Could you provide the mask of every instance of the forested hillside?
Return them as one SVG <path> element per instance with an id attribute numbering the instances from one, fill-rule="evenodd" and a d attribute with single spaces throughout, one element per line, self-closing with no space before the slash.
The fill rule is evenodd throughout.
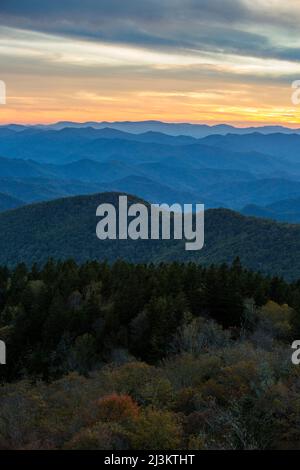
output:
<path id="1" fill-rule="evenodd" d="M 185 251 L 184 241 L 157 240 L 110 240 L 100 241 L 96 236 L 96 225 L 99 220 L 96 216 L 96 209 L 100 203 L 109 202 L 118 207 L 118 193 L 103 193 L 93 195 L 68 198 L 22 207 L 15 210 L 0 214 L 0 263 L 12 266 L 22 261 L 30 265 L 35 262 L 42 263 L 49 257 L 60 259 L 74 258 L 78 263 L 90 260 L 105 260 L 112 262 L 120 258 L 132 262 L 193 261 L 205 264 L 232 262 L 237 255 L 246 267 L 265 273 L 283 276 L 287 279 L 300 279 L 300 226 L 280 223 L 244 216 L 226 209 L 207 210 L 205 214 L 205 245 L 202 250 L 193 252 Z M 138 200 L 130 195 L 129 200 L 130 204 Z"/>

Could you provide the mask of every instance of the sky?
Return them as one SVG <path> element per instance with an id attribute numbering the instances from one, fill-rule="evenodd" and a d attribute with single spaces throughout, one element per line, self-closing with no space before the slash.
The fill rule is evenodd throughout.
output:
<path id="1" fill-rule="evenodd" d="M 0 79 L 6 83 L 7 105 L 0 105 L 0 123 L 16 122 L 23 123 L 45 123 L 65 120 L 86 121 L 161 120 L 171 122 L 229 123 L 237 126 L 276 124 L 300 127 L 300 106 L 291 104 L 292 82 L 300 79 L 300 0 L 51 0 L 0 0 Z"/>

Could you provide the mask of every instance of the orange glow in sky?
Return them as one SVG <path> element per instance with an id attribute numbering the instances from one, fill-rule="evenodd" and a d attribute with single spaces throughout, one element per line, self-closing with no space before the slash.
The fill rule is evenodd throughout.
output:
<path id="1" fill-rule="evenodd" d="M 249 3 L 245 0 L 236 0 L 245 8 L 252 8 L 252 15 L 264 9 L 271 18 L 265 26 L 266 36 L 262 36 L 261 27 L 256 31 L 255 21 L 245 25 L 246 31 L 219 18 L 213 18 L 220 36 L 218 44 L 216 38 L 196 28 L 194 34 L 191 14 L 191 37 L 196 43 L 192 46 L 157 46 L 158 31 L 154 31 L 155 23 L 151 24 L 151 32 L 156 34 L 154 43 L 131 42 L 114 38 L 110 40 L 98 38 L 91 40 L 83 36 L 55 31 L 42 31 L 42 27 L 28 27 L 28 18 L 22 22 L 18 16 L 7 15 L 7 24 L 0 24 L 0 59 L 1 63 L 0 80 L 5 81 L 7 89 L 7 103 L 0 106 L 0 123 L 50 123 L 63 120 L 86 121 L 159 120 L 173 122 L 229 123 L 240 126 L 252 125 L 279 124 L 295 127 L 300 126 L 300 106 L 293 105 L 291 99 L 293 80 L 300 79 L 300 62 L 295 51 L 300 44 L 293 32 L 293 24 L 286 23 L 300 20 L 300 4 L 291 0 L 287 2 L 293 13 L 293 18 L 284 16 L 282 3 L 275 0 L 258 0 Z M 176 36 L 172 29 L 173 23 L 166 22 L 165 42 L 171 42 Z M 233 37 L 231 41 L 225 36 L 227 43 L 223 46 L 221 33 L 226 26 Z M 141 16 L 143 30 L 150 26 Z M 183 28 L 183 24 L 177 22 L 175 32 Z M 201 48 L 193 37 L 204 43 Z M 97 26 L 86 21 L 90 29 Z M 266 9 L 271 2 L 273 10 Z M 239 34 L 243 40 L 239 45 Z M 242 18 L 238 21 L 249 21 Z M 55 26 L 58 20 L 52 21 Z"/>

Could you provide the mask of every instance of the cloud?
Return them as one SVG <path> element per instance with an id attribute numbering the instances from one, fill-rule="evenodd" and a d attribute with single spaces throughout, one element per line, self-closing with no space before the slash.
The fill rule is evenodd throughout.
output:
<path id="1" fill-rule="evenodd" d="M 290 108 L 290 83 L 300 76 L 300 41 L 299 37 L 300 9 L 299 0 L 187 0 L 0 0 L 0 58 L 2 66 L 2 77 L 8 83 L 9 95 L 6 119 L 16 120 L 19 113 L 29 121 L 67 119 L 87 120 L 96 119 L 100 108 L 104 119 L 140 119 L 145 118 L 199 120 L 214 121 L 255 119 L 261 107 L 261 120 L 282 121 L 289 112 L 291 123 L 297 120 Z"/>
<path id="2" fill-rule="evenodd" d="M 300 74 L 300 63 L 287 59 L 282 61 L 275 58 L 265 58 L 250 56 L 226 44 L 225 48 L 212 50 L 208 47 L 201 50 L 190 48 L 184 50 L 178 49 L 166 51 L 162 49 L 149 49 L 132 45 L 97 42 L 92 42 L 80 39 L 64 38 L 47 34 L 2 27 L 0 27 L 0 55 L 7 68 L 11 65 L 11 58 L 18 63 L 28 64 L 29 69 L 38 64 L 44 69 L 44 73 L 47 74 L 49 67 L 55 70 L 61 70 L 66 72 L 70 69 L 79 71 L 84 68 L 95 71 L 100 74 L 107 68 L 113 74 L 118 68 L 120 73 L 131 69 L 133 74 L 139 69 L 147 74 L 151 70 L 156 70 L 160 72 L 173 69 L 179 74 L 182 69 L 187 76 L 196 67 L 200 73 L 210 72 L 223 77 L 227 74 L 258 77 L 265 76 L 279 78 L 287 75 Z"/>
<path id="3" fill-rule="evenodd" d="M 166 50 L 175 49 L 182 52 L 188 49 L 239 54 L 249 56 L 264 57 L 300 61 L 299 45 L 297 41 L 298 27 L 300 20 L 300 7 L 297 0 L 287 0 L 283 2 L 276 0 L 150 0 L 143 1 L 137 0 L 63 0 L 53 0 L 45 2 L 38 0 L 27 0 L 23 2 L 16 0 L 1 0 L 0 11 L 0 24 L 10 27 L 91 40 L 91 41 L 133 45 Z"/>

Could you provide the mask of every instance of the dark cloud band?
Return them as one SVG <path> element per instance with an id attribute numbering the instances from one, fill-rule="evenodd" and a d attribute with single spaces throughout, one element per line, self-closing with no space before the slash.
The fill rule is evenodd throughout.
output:
<path id="1" fill-rule="evenodd" d="M 51 0 L 46 1 L 34 0 L 0 0 L 0 25 L 32 30 L 96 41 L 130 44 L 151 48 L 201 51 L 220 52 L 248 56 L 296 61 L 300 60 L 299 48 L 280 42 L 280 37 L 284 38 L 292 33 L 300 18 L 300 6 L 297 15 L 288 11 L 292 1 L 285 2 L 285 10 L 275 8 L 266 10 L 264 0 L 253 2 L 242 0 L 119 0 Z"/>

